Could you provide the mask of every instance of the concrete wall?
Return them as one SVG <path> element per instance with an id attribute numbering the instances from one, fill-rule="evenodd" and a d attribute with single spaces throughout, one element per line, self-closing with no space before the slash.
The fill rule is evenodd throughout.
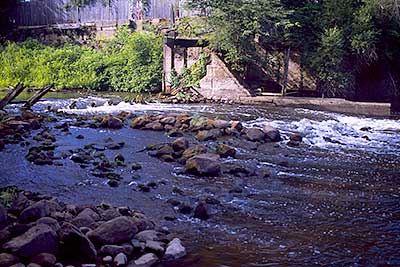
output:
<path id="1" fill-rule="evenodd" d="M 172 65 L 174 65 L 174 69 L 178 74 L 181 73 L 185 63 L 185 48 L 187 55 L 187 69 L 191 66 L 199 59 L 202 48 L 200 47 L 191 47 L 187 48 L 177 47 L 174 48 L 174 63 L 172 63 L 172 48 L 165 44 L 163 53 L 164 81 L 163 92 L 169 92 L 171 84 L 170 83 L 170 76 L 172 69 Z"/>
<path id="2" fill-rule="evenodd" d="M 207 73 L 205 77 L 200 81 L 200 87 L 198 91 L 206 98 L 213 97 L 229 99 L 237 99 L 240 97 L 250 96 L 249 91 L 243 86 L 240 83 L 228 68 L 226 65 L 216 54 L 212 53 L 211 56 L 211 61 L 207 68 Z"/>

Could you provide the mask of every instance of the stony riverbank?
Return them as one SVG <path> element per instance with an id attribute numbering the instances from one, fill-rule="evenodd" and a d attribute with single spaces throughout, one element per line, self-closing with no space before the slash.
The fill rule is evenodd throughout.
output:
<path id="1" fill-rule="evenodd" d="M 161 261 L 173 261 L 186 255 L 186 251 L 179 239 L 172 236 L 167 229 L 159 229 L 143 214 L 128 207 L 114 207 L 103 202 L 97 206 L 91 205 L 82 205 L 78 206 L 65 204 L 54 198 L 30 192 L 18 191 L 11 188 L 2 190 L 2 196 L 7 198 L 1 200 L 7 204 L 7 209 L 0 203 L 0 243 L 2 247 L 0 255 L 0 266 L 28 267 L 75 266 L 91 267 L 100 266 L 113 266 L 148 267 L 156 265 Z"/>

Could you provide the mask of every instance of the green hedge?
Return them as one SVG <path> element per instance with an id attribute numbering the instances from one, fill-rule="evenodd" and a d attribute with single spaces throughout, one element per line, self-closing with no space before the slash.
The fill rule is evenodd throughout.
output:
<path id="1" fill-rule="evenodd" d="M 53 83 L 56 88 L 70 88 L 100 90 L 109 90 L 139 93 L 153 91 L 160 87 L 162 74 L 162 39 L 150 33 L 131 32 L 126 28 L 122 28 L 113 39 L 105 43 L 101 49 L 94 49 L 83 46 L 67 44 L 61 47 L 46 46 L 33 39 L 20 43 L 8 43 L 0 48 L 0 88 L 14 85 L 19 82 L 32 87 L 41 87 Z"/>

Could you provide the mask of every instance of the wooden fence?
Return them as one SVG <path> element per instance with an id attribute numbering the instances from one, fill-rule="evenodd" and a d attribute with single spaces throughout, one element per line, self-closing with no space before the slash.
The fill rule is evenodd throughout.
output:
<path id="1" fill-rule="evenodd" d="M 180 16 L 185 16 L 189 14 L 184 8 L 184 0 L 150 0 L 150 7 L 145 11 L 141 11 L 143 8 L 138 0 L 111 0 L 110 6 L 105 5 L 103 1 L 94 0 L 92 4 L 81 8 L 72 7 L 67 9 L 68 4 L 70 0 L 24 0 L 19 4 L 13 17 L 14 24 L 18 26 L 37 26 L 61 24 L 87 23 L 103 21 L 126 21 L 132 19 L 138 19 L 138 17 L 147 18 L 171 18 L 173 13 L 171 6 L 178 10 Z"/>

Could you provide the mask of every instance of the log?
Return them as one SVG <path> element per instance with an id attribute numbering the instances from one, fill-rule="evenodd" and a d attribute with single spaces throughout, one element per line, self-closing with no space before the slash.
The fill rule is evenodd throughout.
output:
<path id="1" fill-rule="evenodd" d="M 4 98 L 0 100 L 0 110 L 1 110 L 8 104 L 18 96 L 25 88 L 25 87 L 22 83 L 18 83 Z"/>
<path id="2" fill-rule="evenodd" d="M 54 85 L 52 84 L 41 89 L 29 99 L 27 101 L 22 107 L 24 109 L 31 109 L 32 106 L 39 101 L 41 97 L 43 97 L 46 93 L 52 89 Z"/>

